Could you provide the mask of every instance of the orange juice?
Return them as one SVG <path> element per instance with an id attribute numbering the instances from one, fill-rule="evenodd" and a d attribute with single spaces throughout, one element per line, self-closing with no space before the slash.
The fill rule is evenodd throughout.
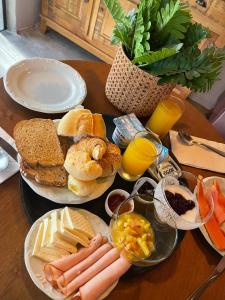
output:
<path id="1" fill-rule="evenodd" d="M 145 171 L 152 163 L 157 155 L 157 151 L 156 147 L 153 142 L 143 137 L 136 137 L 135 139 L 131 141 L 123 155 L 122 162 L 122 167 L 125 172 L 133 176 L 135 176 L 142 175 Z"/>
<path id="2" fill-rule="evenodd" d="M 168 132 L 178 120 L 181 116 L 183 111 L 183 105 L 181 100 L 172 96 L 170 96 L 164 100 L 160 101 L 148 122 L 147 121 L 146 127 L 147 127 L 152 131 L 160 136 L 163 136 L 168 133 Z"/>

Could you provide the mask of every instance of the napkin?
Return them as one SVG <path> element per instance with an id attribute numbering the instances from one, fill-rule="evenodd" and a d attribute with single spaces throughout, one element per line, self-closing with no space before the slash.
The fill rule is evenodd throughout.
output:
<path id="1" fill-rule="evenodd" d="M 19 164 L 3 149 L 4 152 L 8 155 L 9 161 L 8 167 L 4 170 L 0 171 L 0 184 L 2 183 L 19 171 Z M 2 138 L 10 144 L 16 149 L 15 142 L 14 144 L 14 140 L 1 126 L 0 129 L 0 137 Z"/>
<path id="2" fill-rule="evenodd" d="M 208 170 L 220 173 L 225 173 L 225 158 L 201 146 L 196 145 L 190 146 L 183 144 L 180 140 L 176 131 L 171 130 L 169 133 L 170 135 L 171 149 L 178 161 L 182 164 L 194 167 Z M 225 144 L 207 140 L 193 136 L 194 140 L 207 144 L 223 151 L 225 151 Z"/>

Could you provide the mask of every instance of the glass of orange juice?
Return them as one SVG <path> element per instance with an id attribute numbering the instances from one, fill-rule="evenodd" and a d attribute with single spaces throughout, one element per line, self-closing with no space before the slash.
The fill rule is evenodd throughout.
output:
<path id="1" fill-rule="evenodd" d="M 119 171 L 120 176 L 126 180 L 133 181 L 137 180 L 149 167 L 162 152 L 162 144 L 159 138 L 155 134 L 145 131 L 141 131 L 136 134 L 129 144 L 124 153 L 122 159 L 122 163 L 121 167 Z"/>
<path id="2" fill-rule="evenodd" d="M 184 105 L 183 101 L 176 96 L 172 95 L 171 95 L 166 98 L 160 101 L 152 115 L 148 121 L 146 125 L 147 128 L 161 137 L 167 134 L 168 132 L 180 118 L 182 114 L 184 109 Z"/>

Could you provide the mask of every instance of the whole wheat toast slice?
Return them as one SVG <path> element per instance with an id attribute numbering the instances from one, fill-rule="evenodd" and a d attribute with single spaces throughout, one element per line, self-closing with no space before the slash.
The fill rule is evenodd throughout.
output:
<path id="1" fill-rule="evenodd" d="M 13 133 L 17 149 L 19 153 L 22 158 L 29 166 L 34 167 L 39 165 L 44 167 L 61 166 L 64 164 L 64 157 L 57 134 L 54 122 L 49 119 L 45 119 L 35 118 L 33 119 L 20 121 L 16 125 Z"/>
<path id="2" fill-rule="evenodd" d="M 53 186 L 62 187 L 67 185 L 68 177 L 68 175 L 64 167 L 62 166 L 48 167 L 44 167 L 38 166 L 34 168 L 33 168 L 26 164 L 26 162 L 22 161 L 21 160 L 20 168 L 21 172 L 25 177 L 33 179 L 40 184 L 51 186 Z"/>

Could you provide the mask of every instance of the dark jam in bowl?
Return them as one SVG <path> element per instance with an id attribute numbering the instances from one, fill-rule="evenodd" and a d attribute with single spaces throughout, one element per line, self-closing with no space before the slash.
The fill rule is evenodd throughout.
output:
<path id="1" fill-rule="evenodd" d="M 108 205 L 110 210 L 114 213 L 117 208 L 126 198 L 124 195 L 118 194 L 112 194 L 108 199 Z M 119 213 L 121 214 L 125 212 L 127 212 L 131 210 L 131 205 L 128 201 L 126 204 L 124 204 L 122 208 L 121 208 Z"/>
<path id="2" fill-rule="evenodd" d="M 149 182 L 145 182 L 138 190 L 138 193 L 142 195 L 147 194 L 145 193 L 149 194 L 152 194 L 153 190 L 154 192 L 154 188 Z"/>
<path id="3" fill-rule="evenodd" d="M 195 206 L 195 205 L 194 201 L 185 199 L 181 194 L 177 193 L 174 194 L 169 191 L 166 190 L 165 193 L 167 200 L 172 208 L 178 215 L 182 215 L 186 213 L 187 211 L 192 210 Z"/>

